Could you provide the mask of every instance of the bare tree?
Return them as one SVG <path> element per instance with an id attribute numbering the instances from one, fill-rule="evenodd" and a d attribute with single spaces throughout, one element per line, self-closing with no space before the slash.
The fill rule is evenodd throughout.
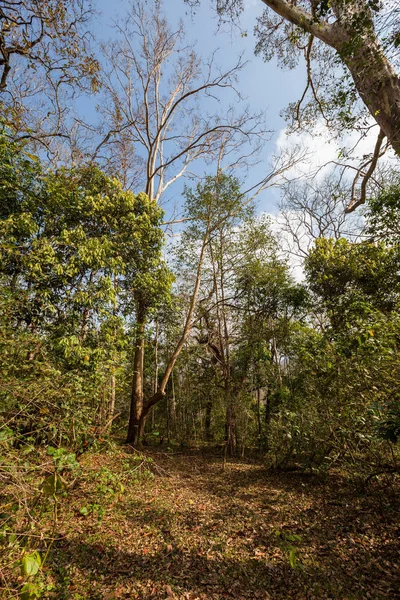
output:
<path id="1" fill-rule="evenodd" d="M 361 217 L 346 214 L 346 209 L 349 204 L 352 192 L 351 187 L 346 181 L 341 181 L 334 172 L 321 181 L 320 179 L 302 182 L 290 182 L 283 186 L 280 207 L 279 224 L 288 250 L 293 256 L 302 260 L 307 256 L 310 248 L 316 239 L 323 237 L 337 239 L 344 237 L 355 239 L 361 234 Z"/>
<path id="2" fill-rule="evenodd" d="M 102 161 L 129 187 L 139 187 L 157 201 L 172 184 L 187 172 L 190 164 L 199 159 L 210 163 L 217 154 L 222 140 L 233 140 L 247 146 L 249 155 L 253 155 L 261 140 L 269 134 L 264 125 L 263 114 L 253 115 L 246 109 L 237 115 L 232 107 L 221 116 L 215 110 L 223 93 L 226 101 L 240 99 L 236 84 L 237 77 L 244 64 L 240 58 L 229 70 L 223 72 L 217 67 L 215 55 L 206 61 L 196 54 L 193 47 L 186 42 L 182 23 L 173 31 L 163 15 L 160 1 L 150 4 L 137 0 L 132 3 L 124 23 L 115 24 L 116 39 L 103 47 L 107 65 L 102 83 L 105 98 L 101 105 L 102 135 L 93 156 Z"/>
<path id="3" fill-rule="evenodd" d="M 6 134 L 17 140 L 29 141 L 51 153 L 58 150 L 57 144 L 71 137 L 71 124 L 68 120 L 72 98 L 78 89 L 97 88 L 98 63 L 90 49 L 90 34 L 88 28 L 92 10 L 88 0 L 40 0 L 0 0 L 0 111 Z"/>

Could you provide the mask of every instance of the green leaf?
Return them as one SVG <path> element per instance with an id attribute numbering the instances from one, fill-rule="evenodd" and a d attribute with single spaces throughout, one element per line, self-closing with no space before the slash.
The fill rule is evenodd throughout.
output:
<path id="1" fill-rule="evenodd" d="M 289 553 L 289 562 L 291 567 L 294 568 L 296 567 L 297 560 L 296 549 L 294 548 L 290 548 Z"/>
<path id="2" fill-rule="evenodd" d="M 5 441 L 9 441 L 13 436 L 13 431 L 9 428 L 6 427 L 1 430 L 0 431 L 0 442 Z"/>
<path id="3" fill-rule="evenodd" d="M 37 574 L 41 566 L 41 559 L 40 554 L 36 551 L 32 552 L 34 553 L 29 554 L 25 554 L 22 559 L 22 568 L 24 575 L 29 576 L 33 576 Z"/>
<path id="4" fill-rule="evenodd" d="M 296 534 L 289 534 L 285 536 L 288 541 L 296 542 L 297 541 L 302 541 L 302 539 L 300 535 Z"/>

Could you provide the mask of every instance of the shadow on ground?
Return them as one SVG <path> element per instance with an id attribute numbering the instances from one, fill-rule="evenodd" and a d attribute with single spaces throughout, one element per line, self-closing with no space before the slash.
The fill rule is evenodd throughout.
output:
<path id="1" fill-rule="evenodd" d="M 72 526 L 52 548 L 48 568 L 56 586 L 53 597 L 63 600 L 129 598 L 152 600 L 165 598 L 200 599 L 323 599 L 393 598 L 400 597 L 398 573 L 399 543 L 398 503 L 388 490 L 383 493 L 361 493 L 339 476 L 324 480 L 296 473 L 270 473 L 258 464 L 231 462 L 223 472 L 220 458 L 202 456 L 191 453 L 170 457 L 152 452 L 155 461 L 162 466 L 161 475 L 136 487 L 109 508 L 102 520 L 76 518 L 76 530 Z"/>

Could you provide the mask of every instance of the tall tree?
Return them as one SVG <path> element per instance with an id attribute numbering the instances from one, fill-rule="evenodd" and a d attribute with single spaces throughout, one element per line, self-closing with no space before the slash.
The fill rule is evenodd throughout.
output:
<path id="1" fill-rule="evenodd" d="M 169 186 L 185 174 L 190 164 L 199 158 L 207 162 L 218 154 L 222 139 L 234 137 L 246 145 L 250 141 L 256 142 L 266 134 L 262 115 L 252 115 L 246 110 L 239 116 L 230 109 L 222 115 L 218 112 L 219 99 L 223 93 L 227 101 L 241 97 L 236 87 L 236 80 L 243 66 L 241 57 L 226 72 L 219 69 L 214 56 L 204 62 L 186 38 L 183 23 L 174 30 L 166 19 L 161 1 L 146 3 L 142 0 L 134 0 L 130 3 L 125 19 L 115 26 L 115 40 L 103 46 L 106 62 L 105 72 L 102 78 L 103 101 L 100 106 L 102 136 L 94 154 L 118 174 L 127 187 L 139 187 L 158 202 Z M 200 102 L 207 103 L 207 113 L 200 110 Z"/>
<path id="2" fill-rule="evenodd" d="M 256 51 L 269 61 L 275 55 L 283 66 L 292 68 L 298 64 L 299 57 L 305 57 L 307 76 L 306 87 L 299 101 L 289 106 L 288 114 L 295 127 L 304 125 L 306 129 L 313 125 L 318 115 L 326 125 L 340 130 L 358 129 L 362 137 L 371 129 L 370 120 L 378 125 L 375 149 L 360 166 L 361 180 L 369 180 L 385 147 L 385 137 L 396 153 L 400 155 L 400 86 L 398 52 L 399 29 L 398 20 L 400 6 L 397 0 L 387 3 L 371 0 L 260 0 L 267 7 L 255 26 L 258 39 Z M 217 9 L 220 15 L 228 14 L 235 19 L 244 8 L 243 0 L 216 0 Z M 351 203 L 352 209 L 367 200 L 362 185 Z M 195 5 L 200 0 L 188 1 Z M 360 99 L 365 110 L 360 109 Z"/>
<path id="3" fill-rule="evenodd" d="M 252 115 L 246 110 L 237 117 L 231 109 L 223 117 L 216 112 L 206 116 L 199 113 L 199 101 L 215 103 L 220 94 L 231 90 L 236 98 L 238 94 L 235 88 L 236 78 L 243 65 L 240 58 L 229 71 L 222 72 L 216 67 L 213 56 L 205 65 L 185 39 L 183 25 L 172 31 L 163 13 L 161 2 L 146 3 L 141 0 L 131 2 L 125 23 L 116 25 L 117 39 L 104 49 L 108 64 L 102 83 L 104 100 L 100 107 L 102 118 L 102 137 L 92 156 L 105 164 L 107 169 L 118 173 L 125 186 L 134 189 L 144 189 L 151 201 L 159 202 L 166 190 L 184 174 L 195 160 L 210 161 L 219 154 L 222 141 L 232 151 L 232 143 L 237 150 L 239 139 L 243 145 L 250 145 L 250 155 L 254 151 L 253 142 L 257 145 L 266 133 L 261 115 Z M 131 409 L 135 413 L 130 420 L 128 441 L 137 440 L 139 420 L 141 429 L 148 409 L 143 408 L 143 394 L 144 336 L 150 309 L 140 294 L 136 293 L 135 308 L 137 323 Z"/>
<path id="4" fill-rule="evenodd" d="M 0 270 L 1 298 L 8 323 L 19 333 L 35 336 L 51 349 L 63 370 L 84 369 L 96 372 L 96 364 L 102 362 L 109 386 L 117 355 L 126 338 L 121 321 L 132 304 L 132 290 L 146 304 L 156 302 L 169 286 L 171 278 L 160 254 L 164 238 L 160 226 L 163 211 L 143 193 L 137 195 L 125 190 L 117 180 L 109 178 L 95 166 L 46 173 L 39 162 L 24 155 L 16 144 L 0 137 L 0 172 L 2 184 L 0 192 Z M 105 402 L 104 418 L 110 418 L 113 405 L 112 397 L 110 403 Z M 36 351 L 32 349 L 30 361 L 34 360 Z"/>

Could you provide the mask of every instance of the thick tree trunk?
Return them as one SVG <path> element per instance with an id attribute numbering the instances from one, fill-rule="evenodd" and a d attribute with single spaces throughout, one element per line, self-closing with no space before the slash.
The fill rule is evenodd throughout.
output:
<path id="1" fill-rule="evenodd" d="M 313 15 L 289 0 L 262 0 L 264 4 L 286 20 L 300 27 L 336 50 L 350 72 L 357 90 L 370 113 L 390 142 L 396 153 L 400 155 L 400 78 L 386 56 L 375 32 L 372 13 L 369 4 L 364 0 L 331 0 L 331 5 L 336 17 L 336 21 L 329 23 L 321 19 L 316 19 Z"/>
<path id="2" fill-rule="evenodd" d="M 337 19 L 337 28 L 340 33 L 338 40 L 334 46 L 343 61 L 351 73 L 355 86 L 361 98 L 396 152 L 400 155 L 400 78 L 386 56 L 375 32 L 372 11 L 365 0 L 342 1 L 332 0 L 332 7 Z"/>
<path id="3" fill-rule="evenodd" d="M 346 47 L 342 52 L 342 57 L 352 76 L 357 90 L 372 116 L 388 139 L 395 152 L 400 156 L 400 79 L 374 37 L 352 52 L 348 52 Z"/>

